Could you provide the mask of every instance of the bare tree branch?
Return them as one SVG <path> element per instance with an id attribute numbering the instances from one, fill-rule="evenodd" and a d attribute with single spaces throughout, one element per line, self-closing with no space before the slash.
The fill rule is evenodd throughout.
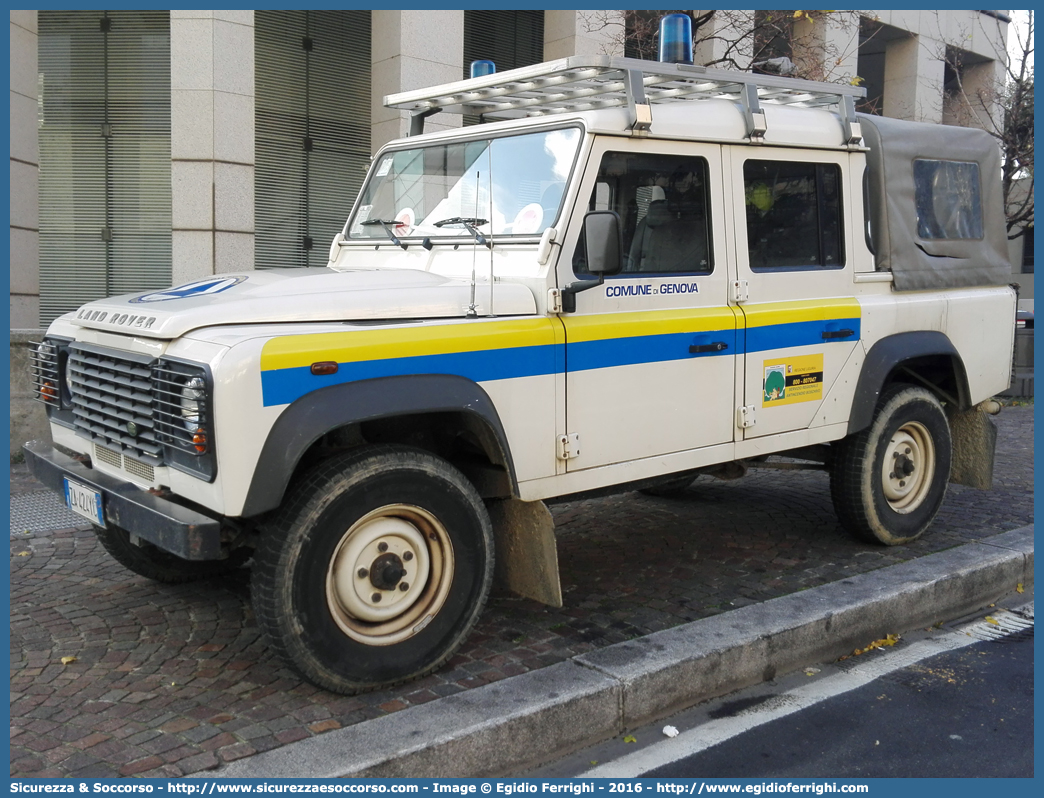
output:
<path id="1" fill-rule="evenodd" d="M 980 127 L 996 139 L 1002 155 L 1002 185 L 1008 234 L 1009 239 L 1019 239 L 1034 222 L 1034 17 L 1031 9 L 1025 26 L 1008 25 L 1007 38 L 998 27 L 989 40 L 1008 41 L 1008 51 L 996 53 L 997 61 L 1004 65 L 1003 77 L 983 82 L 969 79 L 969 65 L 964 63 L 964 52 L 948 47 L 943 59 L 954 80 L 948 86 L 946 101 L 958 124 Z M 1006 24 L 994 19 L 989 24 L 998 26 Z"/>

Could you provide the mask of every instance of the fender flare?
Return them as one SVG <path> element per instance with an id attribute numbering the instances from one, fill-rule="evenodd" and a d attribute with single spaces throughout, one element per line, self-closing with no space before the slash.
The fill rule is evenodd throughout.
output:
<path id="1" fill-rule="evenodd" d="M 501 450 L 513 491 L 517 493 L 517 481 L 506 434 L 493 402 L 481 386 L 462 376 L 433 374 L 384 377 L 325 387 L 303 396 L 286 407 L 270 430 L 256 464 L 241 516 L 249 517 L 278 507 L 296 467 L 307 450 L 321 437 L 332 430 L 354 423 L 421 413 L 461 412 L 475 416 L 492 432 Z"/>
<path id="2" fill-rule="evenodd" d="M 945 356 L 950 358 L 954 367 L 958 384 L 958 393 L 962 407 L 967 403 L 967 382 L 963 361 L 947 335 L 937 331 L 913 331 L 894 334 L 881 339 L 874 344 L 868 352 L 861 369 L 849 418 L 848 431 L 850 435 L 868 427 L 872 421 L 874 411 L 888 375 L 899 365 L 905 361 L 924 356 Z"/>

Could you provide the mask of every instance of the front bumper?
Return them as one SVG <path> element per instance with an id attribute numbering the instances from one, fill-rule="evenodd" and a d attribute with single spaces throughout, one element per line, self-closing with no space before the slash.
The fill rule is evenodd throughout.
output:
<path id="1" fill-rule="evenodd" d="M 64 496 L 64 477 L 69 477 L 102 493 L 105 519 L 108 525 L 119 527 L 160 548 L 187 560 L 213 560 L 222 558 L 220 521 L 150 493 L 132 484 L 90 468 L 59 452 L 45 441 L 31 441 L 22 446 L 27 465 L 34 477 L 47 487 Z"/>

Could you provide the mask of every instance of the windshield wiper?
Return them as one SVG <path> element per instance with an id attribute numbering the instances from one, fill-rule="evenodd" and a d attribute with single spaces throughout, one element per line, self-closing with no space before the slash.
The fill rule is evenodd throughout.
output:
<path id="1" fill-rule="evenodd" d="M 492 242 L 487 240 L 485 236 L 475 228 L 488 223 L 488 220 L 470 217 L 466 218 L 460 217 L 452 217 L 434 223 L 434 226 L 441 228 L 446 225 L 455 224 L 462 225 L 474 237 L 477 244 L 484 245 L 488 248 L 492 249 Z"/>
<path id="2" fill-rule="evenodd" d="M 375 219 L 370 219 L 360 222 L 361 225 L 366 226 L 381 225 L 390 240 L 394 245 L 399 246 L 404 250 L 408 250 L 408 245 L 395 236 L 389 224 L 398 224 L 397 220 L 390 221 L 377 218 Z"/>

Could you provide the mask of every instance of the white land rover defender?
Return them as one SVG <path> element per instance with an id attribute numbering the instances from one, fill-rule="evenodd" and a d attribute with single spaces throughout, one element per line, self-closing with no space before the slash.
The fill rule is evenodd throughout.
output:
<path id="1" fill-rule="evenodd" d="M 275 649 L 304 677 L 331 691 L 352 692 L 388 686 L 430 671 L 446 661 L 477 621 L 495 575 L 520 594 L 561 606 L 553 524 L 542 499 L 613 489 L 670 490 L 704 474 L 733 477 L 777 454 L 829 473 L 832 498 L 842 525 L 861 539 L 896 545 L 917 538 L 933 522 L 949 481 L 990 487 L 995 438 L 990 397 L 1009 386 L 1017 300 L 1008 280 L 998 150 L 982 131 L 855 115 L 858 88 L 596 55 L 575 57 L 385 98 L 386 106 L 412 111 L 414 134 L 380 150 L 345 227 L 332 241 L 328 268 L 267 270 L 217 276 L 167 290 L 94 301 L 54 322 L 35 351 L 35 378 L 56 445 L 30 442 L 24 450 L 34 474 L 95 525 L 104 548 L 135 573 L 170 583 L 216 574 L 252 559 L 252 594 L 258 623 Z M 424 136 L 423 119 L 437 111 L 479 115 L 479 124 Z"/>

